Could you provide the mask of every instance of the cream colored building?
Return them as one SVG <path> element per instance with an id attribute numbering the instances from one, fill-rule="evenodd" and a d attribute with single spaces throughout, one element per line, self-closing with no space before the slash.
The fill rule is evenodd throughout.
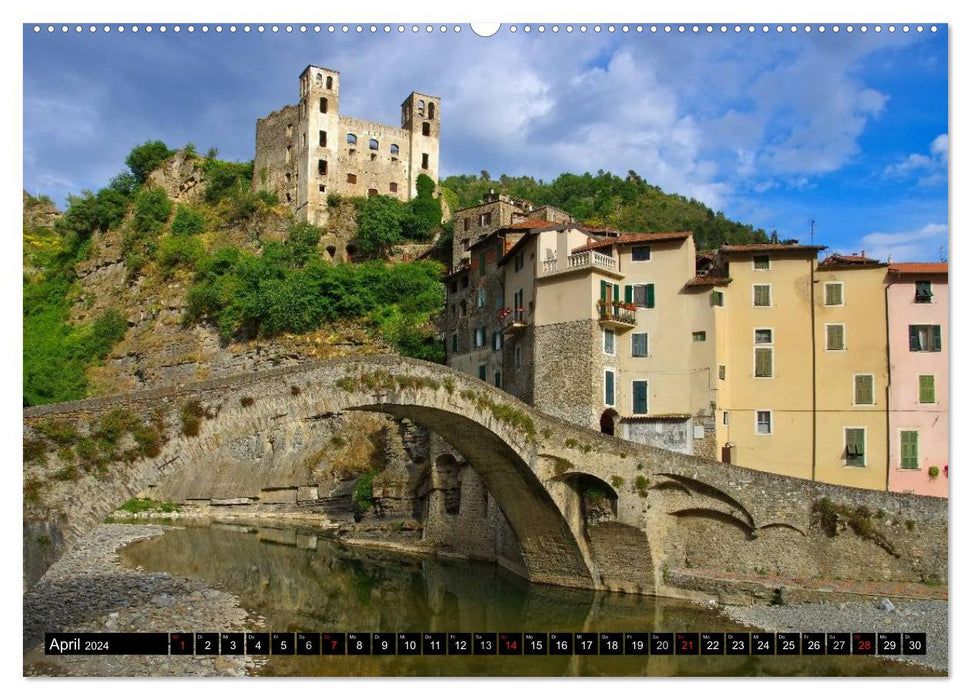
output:
<path id="1" fill-rule="evenodd" d="M 703 290 L 685 284 L 695 276 L 695 250 L 691 233 L 631 234 L 595 240 L 578 227 L 566 225 L 524 236 L 500 261 L 504 271 L 505 389 L 545 411 L 572 421 L 635 441 L 691 454 L 714 456 L 714 327 L 709 309 L 710 298 Z"/>

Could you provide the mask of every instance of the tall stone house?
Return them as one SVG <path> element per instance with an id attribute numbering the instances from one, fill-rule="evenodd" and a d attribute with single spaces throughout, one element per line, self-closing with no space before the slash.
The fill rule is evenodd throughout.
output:
<path id="1" fill-rule="evenodd" d="M 413 91 L 401 105 L 401 126 L 397 127 L 340 114 L 340 72 L 310 64 L 299 76 L 299 100 L 257 120 L 253 188 L 272 192 L 289 205 L 298 220 L 321 225 L 328 219 L 327 201 L 328 195 L 353 196 L 387 195 L 406 201 L 417 195 L 416 180 L 423 173 L 438 183 L 441 98 Z"/>
<path id="2" fill-rule="evenodd" d="M 947 427 L 946 266 L 882 263 L 862 255 L 831 255 L 819 263 L 822 246 L 781 243 L 724 246 L 711 253 L 697 254 L 690 232 L 605 235 L 572 223 L 526 220 L 474 238 L 467 246 L 454 239 L 461 263 L 446 280 L 447 303 L 443 323 L 448 364 L 497 386 L 552 415 L 626 439 L 776 473 L 860 488 L 946 495 Z M 941 475 L 929 476 L 935 464 Z"/>
<path id="3" fill-rule="evenodd" d="M 454 221 L 452 267 L 456 269 L 471 262 L 471 249 L 474 243 L 502 228 L 528 220 L 555 223 L 567 223 L 575 220 L 566 212 L 550 205 L 535 205 L 530 201 L 511 197 L 490 191 L 479 204 L 453 212 Z"/>

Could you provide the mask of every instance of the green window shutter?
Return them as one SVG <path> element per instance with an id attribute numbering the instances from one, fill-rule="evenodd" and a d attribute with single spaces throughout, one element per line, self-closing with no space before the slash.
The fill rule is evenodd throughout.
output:
<path id="1" fill-rule="evenodd" d="M 910 350 L 913 351 L 920 351 L 920 346 L 919 327 L 915 325 L 910 325 L 909 328 Z"/>
<path id="2" fill-rule="evenodd" d="M 863 429 L 852 429 L 845 429 L 846 441 L 847 465 L 864 466 L 865 462 L 865 456 L 864 433 Z"/>
<path id="3" fill-rule="evenodd" d="M 648 397 L 647 395 L 648 381 L 634 381 L 632 384 L 632 395 L 633 401 L 632 410 L 634 414 L 642 415 L 648 413 Z"/>
<path id="4" fill-rule="evenodd" d="M 607 298 L 607 291 L 609 283 L 601 279 L 600 288 L 600 299 L 605 302 Z"/>
<path id="5" fill-rule="evenodd" d="M 938 324 L 934 326 L 931 326 L 932 334 L 932 341 L 931 349 L 934 351 L 941 351 L 942 347 L 941 336 L 941 328 Z"/>
<path id="6" fill-rule="evenodd" d="M 605 373 L 605 393 L 604 400 L 606 405 L 614 405 L 614 372 L 609 371 Z"/>
<path id="7" fill-rule="evenodd" d="M 935 379 L 934 375 L 919 375 L 919 403 L 936 403 L 935 390 Z"/>
<path id="8" fill-rule="evenodd" d="M 919 465 L 918 460 L 918 431 L 902 431 L 900 435 L 901 439 L 900 464 L 901 468 L 910 469 L 917 469 Z"/>
<path id="9" fill-rule="evenodd" d="M 827 328 L 827 350 L 840 350 L 844 349 L 844 344 L 843 335 L 844 327 L 841 325 L 829 325 Z"/>
<path id="10" fill-rule="evenodd" d="M 768 348 L 757 348 L 755 352 L 755 361 L 756 359 L 755 374 L 756 377 L 772 377 L 772 349 Z"/>
<path id="11" fill-rule="evenodd" d="M 855 377 L 855 404 L 870 404 L 874 403 L 873 398 L 873 377 L 866 375 L 860 375 Z"/>
<path id="12" fill-rule="evenodd" d="M 647 308 L 655 308 L 655 298 L 654 283 L 646 285 L 647 304 L 646 302 Z"/>
<path id="13" fill-rule="evenodd" d="M 612 301 L 619 302 L 620 298 L 620 288 L 618 284 L 613 284 L 613 294 Z"/>
<path id="14" fill-rule="evenodd" d="M 626 304 L 631 304 L 633 299 L 633 289 L 632 285 L 625 285 L 624 290 L 624 300 Z"/>

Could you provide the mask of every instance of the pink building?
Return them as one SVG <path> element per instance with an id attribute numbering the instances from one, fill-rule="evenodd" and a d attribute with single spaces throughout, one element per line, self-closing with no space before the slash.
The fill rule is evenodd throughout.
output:
<path id="1" fill-rule="evenodd" d="M 888 266 L 887 283 L 888 343 L 890 368 L 889 405 L 889 490 L 944 497 L 948 495 L 948 278 L 947 263 L 895 263 Z"/>

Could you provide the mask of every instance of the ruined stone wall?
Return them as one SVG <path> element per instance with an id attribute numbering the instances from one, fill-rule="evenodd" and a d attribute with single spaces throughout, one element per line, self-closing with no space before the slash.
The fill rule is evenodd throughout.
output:
<path id="1" fill-rule="evenodd" d="M 338 151 L 337 162 L 330 165 L 327 181 L 327 193 L 335 193 L 346 197 L 379 194 L 394 197 L 402 201 L 409 200 L 408 165 L 410 154 L 409 133 L 404 129 L 356 118 L 341 115 L 339 133 L 332 136 L 340 139 L 336 145 Z M 348 134 L 354 134 L 357 139 L 356 144 L 348 144 L 347 139 Z M 378 149 L 370 149 L 369 142 L 372 138 L 378 142 Z M 399 146 L 398 156 L 391 153 L 391 145 Z M 395 184 L 397 191 L 392 191 L 391 182 Z M 349 176 L 353 176 L 356 182 L 349 182 Z"/>
<path id="2" fill-rule="evenodd" d="M 295 208 L 298 197 L 297 161 L 299 150 L 299 135 L 300 123 L 298 106 L 288 105 L 257 121 L 253 181 L 253 189 L 264 190 L 277 195 L 281 203 L 286 203 Z"/>

